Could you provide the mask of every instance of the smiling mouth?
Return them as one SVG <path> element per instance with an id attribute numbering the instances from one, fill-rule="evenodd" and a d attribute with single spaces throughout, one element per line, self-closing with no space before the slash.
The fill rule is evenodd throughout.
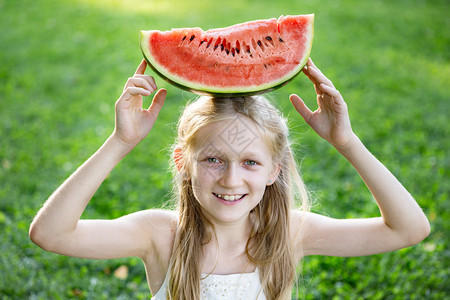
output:
<path id="1" fill-rule="evenodd" d="M 246 196 L 246 194 L 232 195 L 225 195 L 213 193 L 215 196 L 223 200 L 233 202 L 239 200 L 240 200 Z"/>

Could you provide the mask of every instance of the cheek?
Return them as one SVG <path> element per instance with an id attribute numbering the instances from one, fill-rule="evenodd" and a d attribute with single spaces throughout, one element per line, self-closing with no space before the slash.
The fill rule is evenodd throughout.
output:
<path id="1" fill-rule="evenodd" d="M 220 179 L 223 174 L 224 170 L 223 166 L 212 166 L 205 164 L 198 164 L 195 170 L 196 177 L 197 177 L 199 181 L 203 184 L 208 183 L 212 183 Z"/>
<path id="2" fill-rule="evenodd" d="M 212 185 L 213 185 L 215 178 L 218 177 L 218 171 L 210 168 L 205 168 L 204 166 L 198 165 L 193 169 L 193 172 L 191 178 L 193 186 L 193 192 L 197 199 L 200 194 L 206 189 Z"/>
<path id="3" fill-rule="evenodd" d="M 248 184 L 252 186 L 253 191 L 256 192 L 262 196 L 264 194 L 267 184 L 268 179 L 267 178 L 266 174 L 261 174 L 257 176 L 248 176 Z"/>

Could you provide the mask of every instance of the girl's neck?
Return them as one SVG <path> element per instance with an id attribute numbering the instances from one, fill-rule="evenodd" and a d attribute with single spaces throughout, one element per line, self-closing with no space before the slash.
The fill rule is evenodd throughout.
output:
<path id="1" fill-rule="evenodd" d="M 215 230 L 218 242 L 220 247 L 228 245 L 242 242 L 246 243 L 250 235 L 251 227 L 250 221 L 241 222 L 230 224 L 215 224 Z"/>
<path id="2" fill-rule="evenodd" d="M 215 234 L 207 244 L 203 246 L 203 252 L 202 273 L 223 274 L 230 274 L 250 272 L 254 271 L 254 267 L 249 262 L 246 253 L 246 246 L 249 238 L 251 227 L 250 219 L 246 222 L 223 224 L 214 224 Z"/>

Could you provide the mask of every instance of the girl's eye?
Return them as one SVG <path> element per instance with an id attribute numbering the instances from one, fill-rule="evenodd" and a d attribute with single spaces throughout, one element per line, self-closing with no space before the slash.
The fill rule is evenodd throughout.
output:
<path id="1" fill-rule="evenodd" d="M 214 157 L 209 157 L 211 158 L 207 158 L 206 161 L 209 163 L 220 163 L 220 160 L 219 159 Z"/>
<path id="2" fill-rule="evenodd" d="M 250 166 L 254 166 L 258 164 L 256 161 L 252 160 L 247 160 L 245 163 L 245 164 Z"/>

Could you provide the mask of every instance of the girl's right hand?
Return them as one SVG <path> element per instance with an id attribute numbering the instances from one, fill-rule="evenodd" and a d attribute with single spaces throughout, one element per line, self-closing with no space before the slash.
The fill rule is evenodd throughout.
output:
<path id="1" fill-rule="evenodd" d="M 153 98 L 152 103 L 148 109 L 142 109 L 143 100 L 141 96 L 148 96 L 152 93 L 157 90 L 154 78 L 144 74 L 147 64 L 145 60 L 142 60 L 133 77 L 129 78 L 125 86 L 122 94 L 117 101 L 115 105 L 115 129 L 113 135 L 126 145 L 132 148 L 145 138 L 150 131 L 164 103 L 167 92 L 165 89 L 160 89 Z"/>

